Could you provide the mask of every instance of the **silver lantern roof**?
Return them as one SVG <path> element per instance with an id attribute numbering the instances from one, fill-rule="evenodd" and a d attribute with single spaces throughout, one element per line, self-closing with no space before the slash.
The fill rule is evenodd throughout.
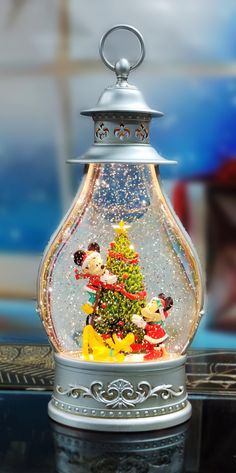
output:
<path id="1" fill-rule="evenodd" d="M 145 48 L 143 38 L 138 30 L 128 25 L 116 25 L 106 32 L 101 40 L 100 47 L 100 54 L 103 61 L 107 67 L 115 72 L 116 76 L 116 83 L 106 88 L 101 95 L 96 106 L 81 112 L 82 115 L 91 116 L 94 121 L 94 143 L 85 154 L 78 158 L 67 160 L 71 163 L 102 163 L 153 164 L 172 164 L 176 161 L 169 161 L 162 157 L 149 143 L 149 138 L 150 122 L 152 117 L 162 117 L 162 113 L 152 109 L 148 106 L 142 94 L 138 88 L 128 83 L 128 77 L 130 72 L 138 67 L 142 62 L 145 56 Z M 112 32 L 119 29 L 123 29 L 131 31 L 136 35 L 140 42 L 140 56 L 135 64 L 131 64 L 126 58 L 122 58 L 114 65 L 108 61 L 104 54 L 104 46 L 107 36 Z"/>

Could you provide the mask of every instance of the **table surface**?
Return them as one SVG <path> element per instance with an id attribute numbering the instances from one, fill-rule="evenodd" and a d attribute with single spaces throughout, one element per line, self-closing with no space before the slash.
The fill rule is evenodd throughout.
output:
<path id="1" fill-rule="evenodd" d="M 62 426 L 51 421 L 47 414 L 47 404 L 50 398 L 50 392 L 16 391 L 5 390 L 0 392 L 0 472 L 5 473 L 22 472 L 26 473 L 37 472 L 48 473 L 52 472 L 69 473 L 104 473 L 150 473 L 154 472 L 165 473 L 189 472 L 210 473 L 236 472 L 236 399 L 232 398 L 200 396 L 189 396 L 193 407 L 193 415 L 189 422 L 175 428 L 152 432 L 128 434 L 111 434 L 95 432 L 81 431 Z"/>

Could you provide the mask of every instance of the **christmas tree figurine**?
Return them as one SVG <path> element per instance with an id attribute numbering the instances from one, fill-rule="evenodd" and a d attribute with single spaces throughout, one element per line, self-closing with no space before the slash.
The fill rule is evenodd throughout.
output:
<path id="1" fill-rule="evenodd" d="M 104 340 L 116 334 L 121 339 L 133 332 L 136 343 L 142 343 L 144 338 L 145 333 L 144 329 L 137 326 L 132 320 L 133 314 L 141 314 L 141 310 L 146 306 L 146 292 L 144 286 L 144 279 L 139 266 L 139 255 L 134 250 L 129 239 L 127 229 L 131 228 L 122 221 L 118 225 L 113 225 L 116 233 L 115 240 L 111 242 L 107 257 L 106 268 L 113 274 L 117 275 L 117 283 L 112 285 L 108 284 L 103 284 L 100 296 L 99 309 L 99 316 L 95 321 L 94 325 L 97 332 L 102 335 Z"/>

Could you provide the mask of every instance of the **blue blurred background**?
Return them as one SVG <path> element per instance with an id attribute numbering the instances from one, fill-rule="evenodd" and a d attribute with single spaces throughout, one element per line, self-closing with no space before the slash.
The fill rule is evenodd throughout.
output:
<path id="1" fill-rule="evenodd" d="M 165 189 L 198 250 L 205 273 L 208 296 L 205 316 L 192 345 L 193 348 L 236 348 L 236 318 L 236 70 L 236 1 L 206 0 L 147 0 L 143 3 L 134 0 L 113 2 L 112 9 L 109 0 L 1 0 L 0 7 L 0 305 L 0 342 L 46 342 L 46 337 L 35 309 L 37 271 L 45 245 L 71 203 L 84 171 L 82 166 L 75 167 L 66 164 L 66 158 L 81 154 L 92 141 L 93 127 L 89 119 L 80 117 L 78 112 L 95 104 L 103 88 L 113 82 L 112 73 L 105 69 L 98 54 L 98 46 L 101 35 L 110 27 L 118 23 L 129 23 L 141 30 L 146 42 L 147 56 L 144 65 L 131 77 L 131 81 L 142 89 L 150 106 L 164 112 L 165 117 L 152 123 L 151 141 L 158 151 L 170 159 L 178 160 L 179 165 L 161 171 Z M 116 37 L 110 47 L 119 56 L 119 48 L 131 58 L 135 47 L 128 37 Z"/>

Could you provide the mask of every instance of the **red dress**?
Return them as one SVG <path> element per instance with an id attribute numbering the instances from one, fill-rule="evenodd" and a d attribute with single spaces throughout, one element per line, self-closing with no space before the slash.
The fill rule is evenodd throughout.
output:
<path id="1" fill-rule="evenodd" d="M 151 323 L 147 323 L 145 327 L 145 334 L 144 338 L 146 342 L 147 341 L 151 344 L 156 345 L 162 343 L 168 336 L 164 328 L 160 322 L 153 322 Z"/>
<path id="2" fill-rule="evenodd" d="M 145 332 L 144 341 L 142 344 L 137 344 L 135 343 L 131 346 L 134 353 L 145 351 L 144 360 L 154 360 L 162 357 L 164 353 L 163 349 L 160 345 L 169 337 L 165 330 L 163 323 L 159 322 L 148 322 L 144 328 Z M 168 315 L 168 312 L 167 311 L 163 312 L 166 319 Z"/>

